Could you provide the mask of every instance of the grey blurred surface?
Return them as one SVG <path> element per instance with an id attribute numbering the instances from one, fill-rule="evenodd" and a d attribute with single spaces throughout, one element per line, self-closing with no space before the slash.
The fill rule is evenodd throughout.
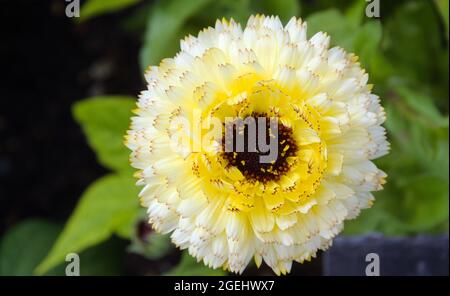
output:
<path id="1" fill-rule="evenodd" d="M 342 236 L 335 239 L 331 248 L 323 254 L 323 274 L 331 276 L 366 276 L 366 266 L 372 262 L 366 262 L 367 253 L 378 253 L 379 261 L 380 276 L 433 276 L 435 275 L 444 276 L 449 274 L 449 244 L 448 235 L 440 236 L 393 237 L 385 237 L 379 234 L 372 234 L 364 236 L 348 237 Z"/>

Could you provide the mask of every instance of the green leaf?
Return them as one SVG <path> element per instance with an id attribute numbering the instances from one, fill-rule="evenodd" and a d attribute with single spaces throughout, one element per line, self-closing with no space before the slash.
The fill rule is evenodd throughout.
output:
<path id="1" fill-rule="evenodd" d="M 35 268 L 44 257 L 56 239 L 61 229 L 59 225 L 40 219 L 30 219 L 22 222 L 14 227 L 5 234 L 0 245 L 0 276 L 13 275 L 32 275 Z"/>
<path id="2" fill-rule="evenodd" d="M 364 210 L 356 219 L 352 220 L 346 221 L 344 230 L 341 234 L 348 236 L 362 235 L 371 233 L 375 232 L 382 233 L 387 236 L 402 236 L 410 234 L 411 232 L 407 225 L 404 224 L 394 216 L 391 215 L 382 208 L 373 206 L 373 208 Z"/>
<path id="3" fill-rule="evenodd" d="M 441 15 L 445 27 L 447 40 L 448 42 L 449 38 L 449 1 L 447 0 L 435 0 L 435 2 Z"/>
<path id="4" fill-rule="evenodd" d="M 300 15 L 300 5 L 299 1 L 295 0 L 286 0 L 282 1 L 276 0 L 253 0 L 251 3 L 252 10 L 256 13 L 261 13 L 269 15 L 278 15 L 285 24 L 291 17 Z"/>
<path id="5" fill-rule="evenodd" d="M 375 88 L 375 93 L 379 93 L 380 88 L 386 92 L 386 82 L 389 78 L 394 76 L 396 71 L 394 66 L 391 61 L 387 59 L 383 52 L 379 51 L 372 55 L 372 57 L 368 63 L 369 63 L 370 70 L 369 74 L 371 79 L 375 84 L 376 90 Z"/>
<path id="6" fill-rule="evenodd" d="M 402 188 L 405 193 L 405 195 L 400 208 L 403 220 L 417 232 L 422 232 L 432 228 L 447 220 L 448 220 L 449 210 L 449 201 L 448 197 L 449 187 L 448 181 L 438 177 L 426 175 L 410 179 L 408 181 Z"/>
<path id="7" fill-rule="evenodd" d="M 124 96 L 105 96 L 103 97 L 96 97 L 83 100 L 76 103 L 73 107 L 73 114 L 75 119 L 81 126 L 87 138 L 89 144 L 96 153 L 99 162 L 106 167 L 113 170 L 131 170 L 129 163 L 129 152 L 123 143 L 123 138 L 129 126 L 130 119 L 132 115 L 131 111 L 135 106 L 135 98 Z"/>
<path id="8" fill-rule="evenodd" d="M 112 234 L 125 225 L 133 224 L 139 212 L 138 195 L 138 189 L 133 178 L 128 176 L 118 175 L 108 175 L 97 180 L 85 191 L 72 215 L 69 219 L 58 239 L 45 259 L 36 269 L 37 274 L 42 274 L 64 260 L 66 254 L 74 252 L 80 252 L 109 238 Z"/>
<path id="9" fill-rule="evenodd" d="M 369 3 L 364 0 L 357 0 L 345 11 L 345 15 L 348 20 L 351 24 L 355 26 L 359 26 L 362 22 L 365 15 L 365 10 L 368 4 Z"/>
<path id="10" fill-rule="evenodd" d="M 448 127 L 436 127 L 427 120 L 428 112 L 416 110 L 406 103 L 402 97 L 389 97 L 386 106 L 388 120 L 386 126 L 388 130 L 392 147 L 390 154 L 377 161 L 380 167 L 389 174 L 384 190 L 376 193 L 376 200 L 373 208 L 363 211 L 359 218 L 347 224 L 345 234 L 357 234 L 376 231 L 389 235 L 407 235 L 421 233 L 433 233 L 437 230 L 442 231 L 448 223 L 448 167 L 449 163 L 448 154 Z M 423 106 L 428 105 L 422 102 Z"/>
<path id="11" fill-rule="evenodd" d="M 107 0 L 109 1 L 101 0 L 89 0 L 83 4 L 80 11 L 80 16 L 79 21 L 85 21 L 92 18 L 99 16 L 103 14 L 115 12 L 133 5 L 141 1 L 142 0 Z"/>
<path id="12" fill-rule="evenodd" d="M 256 5 L 260 2 L 253 0 L 235 0 L 231 1 L 227 0 L 217 0 L 209 3 L 202 9 L 197 12 L 194 17 L 192 17 L 188 23 L 189 23 L 192 28 L 191 32 L 195 35 L 202 29 L 209 26 L 214 26 L 217 19 L 221 19 L 223 18 L 228 19 L 232 18 L 243 25 L 245 25 L 250 15 L 254 12 L 251 7 L 252 5 Z"/>
<path id="13" fill-rule="evenodd" d="M 401 100 L 397 98 L 386 103 L 387 117 L 386 128 L 388 129 L 392 146 L 391 153 L 382 159 L 384 165 L 384 169 L 392 175 L 392 180 L 397 180 L 408 179 L 415 176 L 419 173 L 425 174 L 430 174 L 444 178 L 448 178 L 448 166 L 449 160 L 448 153 L 449 149 L 448 142 L 448 117 L 446 126 L 438 127 L 416 112 Z"/>
<path id="14" fill-rule="evenodd" d="M 417 90 L 413 90 L 405 86 L 399 86 L 395 88 L 396 92 L 409 107 L 427 122 L 435 126 L 440 127 L 448 125 L 448 119 L 441 115 L 440 111 L 436 107 L 432 99 L 426 95 Z"/>
<path id="15" fill-rule="evenodd" d="M 200 262 L 196 262 L 195 258 L 189 255 L 187 251 L 184 251 L 182 254 L 181 260 L 176 267 L 175 267 L 165 275 L 174 276 L 222 276 L 227 274 L 225 270 L 219 269 L 213 269 L 209 268 Z"/>
<path id="16" fill-rule="evenodd" d="M 124 16 L 124 18 L 120 20 L 120 26 L 126 33 L 130 34 L 134 34 L 137 32 L 140 34 L 145 31 L 145 26 L 146 28 L 147 21 L 150 16 L 153 6 L 153 2 L 145 2 L 145 4 L 139 6 L 139 9 L 134 10 L 128 15 Z"/>
<path id="17" fill-rule="evenodd" d="M 396 72 L 403 77 L 419 83 L 432 84 L 438 82 L 442 82 L 443 75 L 439 69 L 441 62 L 437 59 L 442 56 L 441 53 L 443 49 L 438 19 L 434 10 L 432 1 L 408 1 L 398 9 L 385 23 L 385 32 L 383 40 L 383 47 L 388 57 L 395 65 Z"/>
<path id="18" fill-rule="evenodd" d="M 376 68 L 379 65 L 375 64 L 375 57 L 378 53 L 382 36 L 382 29 L 381 25 L 379 21 L 369 21 L 364 24 L 357 32 L 354 39 L 353 43 L 353 47 L 354 51 L 360 58 L 363 67 L 370 69 Z"/>
<path id="19" fill-rule="evenodd" d="M 14 275 L 27 276 L 33 275 L 33 272 L 38 264 L 42 261 L 56 240 L 62 228 L 59 224 L 54 223 L 41 219 L 28 219 L 15 226 L 5 234 L 0 244 L 0 276 L 14 276 Z M 121 273 L 121 257 L 123 257 L 124 245 L 122 240 L 114 239 L 87 250 L 80 254 L 80 275 L 117 275 Z M 65 263 L 61 263 L 44 275 L 65 275 Z M 29 243 L 32 239 L 32 244 Z"/>
<path id="20" fill-rule="evenodd" d="M 173 56 L 179 48 L 179 36 L 182 29 L 187 20 L 213 0 L 198 0 L 184 1 L 168 0 L 166 1 L 160 1 L 156 3 L 147 24 L 147 27 L 144 39 L 144 44 L 141 49 L 140 54 L 140 63 L 143 71 L 149 66 L 158 64 L 164 58 Z"/>
<path id="21" fill-rule="evenodd" d="M 403 180 L 390 180 L 383 191 L 376 193 L 376 198 L 374 206 L 369 209 L 363 210 L 360 216 L 354 220 L 346 222 L 344 232 L 345 235 L 356 235 L 374 232 L 380 232 L 386 235 L 408 235 L 420 233 L 433 233 L 434 229 L 439 226 L 448 221 L 448 183 L 442 178 L 429 175 L 419 175 L 415 176 L 409 176 Z"/>
<path id="22" fill-rule="evenodd" d="M 380 21 L 368 21 L 363 26 L 359 25 L 361 20 L 353 14 L 362 14 L 359 4 L 355 7 L 351 7 L 346 16 L 335 9 L 326 10 L 312 14 L 307 18 L 308 26 L 308 35 L 311 36 L 320 31 L 326 32 L 331 38 L 331 46 L 341 46 L 349 52 L 353 52 L 359 56 L 363 67 L 376 69 L 378 65 L 376 63 L 383 57 L 380 57 L 379 50 L 382 37 L 382 29 Z M 366 3 L 362 1 L 364 5 Z"/>
<path id="23" fill-rule="evenodd" d="M 383 191 L 374 193 L 376 198 L 374 204 L 371 208 L 362 210 L 360 215 L 355 219 L 345 222 L 345 227 L 343 233 L 345 235 L 360 235 L 375 232 L 379 232 L 389 236 L 396 236 L 409 234 L 411 230 L 396 214 L 391 212 L 392 205 L 399 204 L 399 194 L 402 194 L 392 184 L 388 177 L 388 182 Z"/>
<path id="24" fill-rule="evenodd" d="M 353 43 L 355 36 L 356 27 L 350 22 L 336 9 L 330 9 L 328 10 L 322 11 L 312 14 L 307 18 L 308 30 L 308 36 L 310 37 L 320 31 L 326 32 L 331 38 L 331 42 L 332 46 L 338 46 L 342 47 L 351 53 L 353 50 Z"/>

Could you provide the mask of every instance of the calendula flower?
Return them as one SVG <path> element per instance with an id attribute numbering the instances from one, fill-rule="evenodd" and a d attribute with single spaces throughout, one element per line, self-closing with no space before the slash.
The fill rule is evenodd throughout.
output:
<path id="1" fill-rule="evenodd" d="M 220 267 L 241 274 L 253 257 L 258 267 L 263 261 L 278 274 L 289 273 L 293 261 L 302 262 L 316 256 L 317 251 L 329 248 L 333 239 L 342 229 L 344 220 L 355 218 L 362 209 L 370 207 L 374 199 L 370 191 L 381 190 L 387 176 L 373 164 L 372 160 L 387 153 L 389 147 L 382 124 L 386 119 L 378 97 L 372 93 L 367 75 L 358 62 L 358 58 L 338 47 L 329 48 L 330 37 L 321 31 L 308 40 L 305 22 L 293 17 L 284 28 L 278 17 L 252 16 L 244 29 L 232 20 L 217 21 L 215 27 L 204 29 L 196 37 L 190 36 L 181 41 L 181 51 L 173 58 L 165 59 L 145 73 L 148 89 L 141 93 L 125 144 L 132 150 L 131 163 L 137 170 L 138 185 L 143 186 L 140 196 L 142 204 L 147 208 L 150 222 L 156 231 L 171 234 L 172 242 L 212 268 Z M 238 149 L 240 135 L 245 149 Z"/>

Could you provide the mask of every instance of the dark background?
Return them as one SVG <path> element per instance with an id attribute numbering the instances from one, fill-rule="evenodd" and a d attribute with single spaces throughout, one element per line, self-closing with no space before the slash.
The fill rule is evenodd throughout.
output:
<path id="1" fill-rule="evenodd" d="M 2 59 L 1 75 L 0 132 L 1 136 L 0 157 L 0 235 L 11 226 L 28 217 L 40 216 L 64 222 L 73 209 L 78 198 L 87 185 L 104 174 L 105 170 L 97 164 L 94 153 L 87 145 L 83 134 L 71 115 L 71 105 L 77 100 L 100 93 L 111 94 L 137 94 L 143 86 L 137 59 L 139 46 L 139 39 L 119 29 L 116 21 L 121 15 L 109 15 L 79 25 L 64 15 L 65 1 L 20 1 L 1 1 L 0 10 L 1 29 L 9 31 L 1 33 L 0 52 Z"/>

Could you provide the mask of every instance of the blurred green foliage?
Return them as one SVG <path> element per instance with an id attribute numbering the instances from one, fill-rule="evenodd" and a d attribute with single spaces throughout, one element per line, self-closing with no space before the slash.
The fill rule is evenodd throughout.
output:
<path id="1" fill-rule="evenodd" d="M 250 15 L 256 13 L 265 13 L 278 15 L 283 21 L 287 21 L 291 16 L 299 14 L 299 2 L 295 0 L 274 1 L 272 0 L 193 0 L 189 1 L 169 0 L 164 1 L 158 1 L 154 4 L 146 25 L 143 46 L 140 53 L 140 61 L 143 71 L 150 65 L 158 64 L 164 58 L 172 57 L 179 49 L 179 40 L 189 34 L 195 34 L 205 27 L 214 25 L 216 19 L 227 18 L 232 18 L 244 24 Z"/>
<path id="2" fill-rule="evenodd" d="M 0 275 L 32 275 L 34 269 L 42 260 L 48 252 L 61 230 L 59 225 L 44 220 L 34 219 L 30 219 L 21 223 L 9 231 L 3 238 L 0 245 Z M 33 251 L 29 252 L 29 243 L 31 239 L 33 243 Z"/>
<path id="3" fill-rule="evenodd" d="M 42 219 L 29 219 L 20 223 L 9 231 L 2 239 L 0 246 L 0 276 L 13 275 L 33 275 L 36 267 L 44 258 L 61 232 L 63 225 L 56 224 Z M 121 264 L 124 254 L 124 242 L 114 238 L 79 253 L 80 263 L 80 275 L 117 275 L 121 274 Z M 65 275 L 65 270 L 66 266 L 64 263 L 55 265 L 43 274 L 55 276 Z M 66 255 L 57 263 L 64 262 Z"/>
<path id="4" fill-rule="evenodd" d="M 132 227 L 139 209 L 137 199 L 139 191 L 133 178 L 128 175 L 110 174 L 95 181 L 86 191 L 82 196 L 75 210 L 44 261 L 37 267 L 36 272 L 42 274 L 62 261 L 63 261 L 67 253 L 78 253 L 109 238 L 112 234 L 116 234 L 122 237 L 129 238 L 132 231 Z"/>
<path id="5" fill-rule="evenodd" d="M 79 21 L 85 21 L 95 17 L 106 13 L 110 13 L 118 11 L 133 5 L 141 1 L 142 0 L 110 0 L 106 1 L 102 0 L 88 0 L 81 8 Z"/>
<path id="6" fill-rule="evenodd" d="M 366 0 L 333 1 L 329 0 L 304 1 L 290 0 L 194 0 L 190 1 L 178 0 L 153 1 L 123 0 L 106 1 L 88 0 L 81 9 L 82 21 L 126 9 L 123 18 L 123 29 L 143 32 L 140 60 L 142 70 L 164 58 L 172 56 L 179 50 L 179 39 L 188 34 L 194 34 L 204 27 L 213 26 L 216 18 L 231 17 L 244 24 L 249 15 L 259 13 L 279 15 L 285 23 L 291 16 L 300 16 L 308 21 L 309 36 L 321 30 L 330 34 L 332 43 L 358 55 L 362 64 L 370 75 L 370 82 L 375 85 L 374 92 L 380 96 L 387 113 L 386 127 L 392 147 L 390 154 L 375 162 L 390 176 L 384 190 L 376 193 L 377 199 L 373 208 L 365 211 L 355 220 L 347 222 L 344 233 L 350 235 L 376 231 L 389 235 L 407 235 L 448 232 L 449 153 L 448 44 L 448 0 L 419 0 L 381 1 L 381 19 L 370 19 L 365 16 Z M 133 97 L 106 96 L 82 100 L 74 106 L 74 116 L 85 132 L 88 142 L 97 155 L 98 161 L 113 172 L 92 184 L 82 196 L 74 212 L 62 230 L 60 226 L 37 220 L 27 221 L 13 229 L 3 237 L 0 250 L 0 274 L 31 274 L 33 270 L 39 274 L 56 273 L 67 253 L 89 251 L 110 243 L 113 234 L 134 241 L 129 249 L 155 259 L 166 254 L 167 236 L 151 236 L 150 246 L 136 245 L 133 227 L 140 215 L 137 193 L 128 160 L 129 153 L 122 143 L 135 100 Z M 225 273 L 220 270 L 210 270 L 183 252 L 181 262 L 166 274 L 173 275 L 219 275 Z M 24 251 L 23 246 L 32 233 L 35 246 L 34 252 Z M 101 267 L 91 274 L 101 273 Z M 101 255 L 93 261 L 101 262 Z M 109 268 L 119 273 L 119 269 Z"/>
<path id="7" fill-rule="evenodd" d="M 187 251 L 183 251 L 182 255 L 181 260 L 178 265 L 164 275 L 175 276 L 200 276 L 204 275 L 213 276 L 219 276 L 226 275 L 225 271 L 221 269 L 210 269 L 202 263 L 198 263 L 195 258 L 189 255 Z"/>

